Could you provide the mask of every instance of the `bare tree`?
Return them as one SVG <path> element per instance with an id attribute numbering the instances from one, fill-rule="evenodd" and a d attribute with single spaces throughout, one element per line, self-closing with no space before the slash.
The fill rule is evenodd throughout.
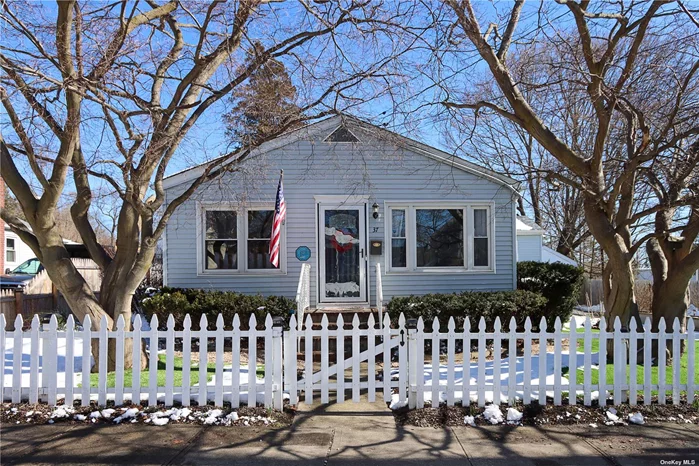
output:
<path id="1" fill-rule="evenodd" d="M 603 280 L 605 305 L 610 327 L 617 316 L 625 327 L 638 312 L 634 297 L 633 256 L 645 240 L 635 240 L 634 228 L 655 210 L 640 208 L 636 191 L 641 171 L 668 148 L 699 133 L 699 116 L 696 100 L 685 98 L 686 93 L 696 85 L 696 34 L 688 29 L 689 19 L 677 5 L 658 2 L 632 4 L 562 0 L 555 4 L 541 3 L 538 9 L 524 10 L 524 1 L 517 0 L 504 15 L 500 13 L 485 32 L 481 26 L 481 16 L 470 1 L 449 0 L 447 4 L 453 19 L 444 33 L 449 36 L 447 51 L 439 59 L 443 63 L 447 54 L 463 60 L 475 53 L 481 66 L 492 77 L 497 99 L 483 99 L 455 78 L 440 83 L 448 92 L 443 101 L 445 107 L 454 111 L 492 112 L 524 129 L 565 168 L 565 172 L 550 174 L 551 178 L 580 190 L 588 229 L 603 250 L 606 258 Z M 571 99 L 590 110 L 589 128 L 593 136 L 591 146 L 576 148 L 564 132 L 557 129 L 557 111 Z M 508 59 L 509 50 L 532 49 L 535 53 L 540 42 L 556 50 L 556 56 L 567 58 L 547 61 L 533 81 L 520 81 Z M 565 99 L 544 101 L 526 97 L 548 87 L 562 85 L 566 88 Z M 663 95 L 643 92 L 664 79 L 680 86 Z M 686 205 L 697 200 L 692 194 L 683 193 L 672 205 Z M 496 21 L 505 17 L 504 27 Z M 609 147 L 624 147 L 617 152 Z"/>
<path id="2" fill-rule="evenodd" d="M 695 246 L 699 233 L 699 202 L 686 206 L 678 206 L 676 201 L 689 193 L 699 197 L 699 139 L 685 150 L 677 148 L 655 161 L 654 166 L 644 175 L 656 198 L 655 206 L 658 210 L 653 217 L 653 228 L 647 236 L 646 251 L 651 267 L 653 278 L 652 288 L 653 292 L 652 310 L 653 314 L 653 326 L 656 330 L 660 321 L 663 317 L 670 326 L 675 318 L 682 320 L 689 304 L 688 288 L 690 280 L 699 267 L 699 248 Z"/>
<path id="3" fill-rule="evenodd" d="M 181 156 L 181 145 L 202 135 L 199 125 L 217 108 L 216 104 L 241 85 L 260 67 L 271 60 L 283 60 L 300 87 L 302 118 L 316 118 L 364 103 L 391 90 L 392 63 L 418 34 L 389 38 L 393 24 L 401 24 L 412 12 L 410 8 L 388 9 L 380 2 L 353 2 L 349 5 L 327 2 L 289 4 L 258 0 L 191 2 L 145 0 L 104 3 L 59 1 L 54 5 L 2 1 L 3 38 L 0 59 L 0 99 L 8 117 L 0 141 L 2 176 L 20 203 L 26 222 L 3 209 L 2 217 L 34 251 L 78 318 L 91 317 L 93 330 L 98 330 L 103 317 L 112 329 L 121 315 L 130 327 L 132 295 L 148 270 L 166 225 L 175 210 L 202 185 L 226 171 L 236 171 L 253 148 L 247 145 L 234 153 L 201 154 L 211 161 L 181 195 L 166 202 L 163 181 L 169 166 Z M 72 184 L 77 194 L 71 208 L 72 220 L 90 254 L 104 273 L 99 298 L 92 292 L 73 265 L 55 227 L 57 207 L 66 188 Z M 114 256 L 108 255 L 99 243 L 89 214 L 94 192 L 97 186 L 108 186 L 120 197 Z M 299 123 L 289 118 L 265 137 L 269 139 Z M 264 44 L 243 67 L 245 57 L 256 43 Z M 131 351 L 126 347 L 127 366 L 131 365 Z M 109 367 L 115 365 L 110 350 Z"/>

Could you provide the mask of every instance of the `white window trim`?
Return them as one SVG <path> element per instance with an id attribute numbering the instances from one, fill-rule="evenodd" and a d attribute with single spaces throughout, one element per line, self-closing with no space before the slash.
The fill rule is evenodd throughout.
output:
<path id="1" fill-rule="evenodd" d="M 287 271 L 286 248 L 286 220 L 282 225 L 280 237 L 280 267 L 267 269 L 247 269 L 248 228 L 247 212 L 253 210 L 274 210 L 274 203 L 259 202 L 242 205 L 237 203 L 225 203 L 197 202 L 196 230 L 197 270 L 197 276 L 271 276 L 286 275 Z M 205 215 L 207 211 L 237 211 L 237 226 L 238 238 L 236 239 L 238 247 L 238 269 L 207 270 L 204 266 L 204 256 L 205 240 L 204 235 Z"/>
<path id="2" fill-rule="evenodd" d="M 392 201 L 386 200 L 384 204 L 384 224 L 386 250 L 385 259 L 385 267 L 386 273 L 393 274 L 416 275 L 428 273 L 446 274 L 455 273 L 495 273 L 495 220 L 493 215 L 495 203 L 487 201 L 472 201 L 468 202 L 452 201 Z M 438 267 L 417 267 L 416 248 L 416 240 L 415 209 L 443 209 L 445 208 L 459 208 L 464 210 L 464 266 Z M 489 221 L 488 226 L 489 266 L 473 266 L 473 209 L 487 209 Z M 406 234 L 407 238 L 406 257 L 407 267 L 392 267 L 392 211 L 394 210 L 406 210 Z"/>

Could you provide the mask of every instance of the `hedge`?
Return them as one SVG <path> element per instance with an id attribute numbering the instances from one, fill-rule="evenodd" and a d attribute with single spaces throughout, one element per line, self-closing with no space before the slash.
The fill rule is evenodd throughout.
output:
<path id="1" fill-rule="evenodd" d="M 503 330 L 509 329 L 510 318 L 514 317 L 519 329 L 523 329 L 526 317 L 530 317 L 534 328 L 538 328 L 541 317 L 545 315 L 547 300 L 541 294 L 529 291 L 517 290 L 498 292 L 467 292 L 448 294 L 429 294 L 421 296 L 393 297 L 387 305 L 387 311 L 391 319 L 395 324 L 401 312 L 405 315 L 406 319 L 422 317 L 425 323 L 425 328 L 431 331 L 433 319 L 438 316 L 440 323 L 440 330 L 445 331 L 450 317 L 454 318 L 458 330 L 462 330 L 466 316 L 470 319 L 471 330 L 477 330 L 481 316 L 485 319 L 488 330 L 492 330 L 495 319 L 499 316 Z"/>
<path id="2" fill-rule="evenodd" d="M 549 263 L 529 261 L 517 263 L 518 289 L 539 293 L 547 299 L 546 316 L 559 316 L 565 323 L 569 320 L 576 305 L 584 282 L 583 270 L 579 267 L 561 263 Z"/>
<path id="3" fill-rule="evenodd" d="M 296 305 L 294 301 L 285 297 L 275 296 L 246 295 L 240 293 L 225 291 L 211 291 L 196 289 L 185 289 L 164 287 L 153 296 L 142 300 L 142 307 L 148 319 L 156 315 L 161 326 L 165 324 L 169 315 L 173 315 L 178 330 L 182 328 L 185 315 L 190 314 L 193 328 L 198 328 L 201 316 L 205 314 L 208 320 L 209 328 L 213 328 L 219 313 L 223 315 L 226 328 L 230 328 L 234 315 L 238 313 L 241 323 L 241 328 L 247 329 L 250 316 L 255 315 L 259 326 L 263 325 L 267 314 L 283 317 L 287 323 L 290 316 L 290 310 L 295 309 Z"/>

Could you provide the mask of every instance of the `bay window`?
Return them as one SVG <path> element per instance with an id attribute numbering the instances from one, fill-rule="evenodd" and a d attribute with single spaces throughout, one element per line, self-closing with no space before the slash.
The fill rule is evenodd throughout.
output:
<path id="1" fill-rule="evenodd" d="M 493 222 L 490 205 L 473 205 L 448 202 L 439 203 L 414 202 L 405 204 L 386 204 L 387 223 L 386 227 L 388 250 L 387 267 L 389 271 L 402 272 L 457 271 L 491 271 L 493 262 L 492 239 Z"/>
<path id="2" fill-rule="evenodd" d="M 199 273 L 282 273 L 285 266 L 284 247 L 285 234 L 283 226 L 281 238 L 282 254 L 280 254 L 280 267 L 276 268 L 271 264 L 269 251 L 274 213 L 272 206 L 258 207 L 239 207 L 227 208 L 200 206 L 200 214 L 203 243 L 198 250 L 203 251 L 203 256 L 199 258 Z"/>

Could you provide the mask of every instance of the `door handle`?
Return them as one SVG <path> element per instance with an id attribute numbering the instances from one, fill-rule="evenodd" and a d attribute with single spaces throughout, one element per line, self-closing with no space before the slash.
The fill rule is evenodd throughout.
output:
<path id="1" fill-rule="evenodd" d="M 360 257 L 363 258 L 364 258 L 364 250 L 362 247 L 360 250 Z"/>

